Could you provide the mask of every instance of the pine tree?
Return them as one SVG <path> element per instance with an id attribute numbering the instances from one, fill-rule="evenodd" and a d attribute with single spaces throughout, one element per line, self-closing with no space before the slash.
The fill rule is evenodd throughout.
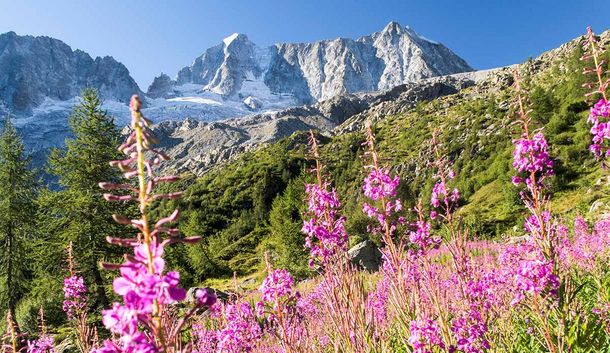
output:
<path id="1" fill-rule="evenodd" d="M 112 118 L 102 108 L 102 102 L 94 89 L 84 89 L 80 104 L 75 107 L 68 121 L 74 137 L 66 139 L 66 148 L 52 150 L 48 162 L 48 172 L 58 179 L 58 191 L 47 190 L 41 193 L 39 200 L 43 241 L 39 243 L 40 272 L 45 273 L 55 270 L 61 271 L 64 257 L 63 251 L 69 242 L 73 242 L 73 251 L 79 265 L 79 270 L 91 286 L 96 307 L 107 307 L 108 301 L 104 286 L 108 284 L 99 268 L 99 262 L 116 260 L 120 253 L 118 247 L 107 244 L 106 236 L 119 236 L 125 231 L 110 218 L 112 214 L 130 214 L 125 208 L 129 206 L 108 202 L 102 198 L 102 191 L 97 184 L 101 182 L 118 182 L 122 175 L 108 163 L 121 157 L 117 149 L 121 136 Z"/>
<path id="2" fill-rule="evenodd" d="M 5 120 L 0 138 L 0 256 L 1 296 L 0 302 L 3 309 L 8 310 L 12 318 L 16 318 L 15 311 L 18 302 L 26 292 L 29 269 L 26 259 L 28 241 L 34 228 L 36 183 L 33 171 L 29 169 L 30 158 L 24 155 L 24 144 L 8 116 Z"/>

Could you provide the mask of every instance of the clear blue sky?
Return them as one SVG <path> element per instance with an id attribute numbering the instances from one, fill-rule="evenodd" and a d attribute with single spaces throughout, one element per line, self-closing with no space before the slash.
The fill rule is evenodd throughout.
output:
<path id="1" fill-rule="evenodd" d="M 181 1 L 107 0 L 65 1 L 0 0 L 0 33 L 14 31 L 19 34 L 46 35 L 61 39 L 72 47 L 82 49 L 93 56 L 110 55 L 125 64 L 142 89 L 146 90 L 153 78 L 161 72 L 174 76 L 180 68 L 190 63 L 207 48 L 218 43 L 225 37 L 235 32 L 245 33 L 258 45 L 267 45 L 283 41 L 302 42 L 339 37 L 356 37 L 380 30 L 391 20 L 410 26 L 426 37 L 442 42 L 479 70 L 520 62 L 531 56 L 535 56 L 583 33 L 588 24 L 598 31 L 610 29 L 610 0 L 559 0 L 553 1 L 531 0 L 439 0 L 435 1 L 391 0 L 223 0 Z"/>

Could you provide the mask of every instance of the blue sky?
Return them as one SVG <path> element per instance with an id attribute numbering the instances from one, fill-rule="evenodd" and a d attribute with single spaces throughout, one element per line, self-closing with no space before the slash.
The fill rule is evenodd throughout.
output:
<path id="1" fill-rule="evenodd" d="M 422 35 L 443 43 L 479 70 L 520 62 L 582 34 L 588 24 L 598 31 L 610 29 L 610 0 L 505 1 L 501 0 L 442 0 L 432 1 L 392 0 L 381 1 L 367 0 L 248 0 L 189 1 L 97 0 L 78 1 L 56 0 L 52 1 L 0 0 L 0 33 L 14 31 L 19 34 L 46 35 L 61 39 L 72 47 L 82 49 L 93 56 L 110 55 L 125 64 L 142 89 L 146 90 L 153 78 L 163 71 L 173 77 L 180 68 L 189 64 L 207 48 L 218 43 L 225 37 L 235 32 L 246 33 L 256 44 L 265 45 L 283 41 L 302 42 L 339 37 L 356 37 L 380 30 L 391 20 L 410 26 Z"/>

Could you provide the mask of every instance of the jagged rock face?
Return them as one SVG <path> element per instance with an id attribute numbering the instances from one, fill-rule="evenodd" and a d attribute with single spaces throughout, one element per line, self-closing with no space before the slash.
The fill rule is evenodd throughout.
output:
<path id="1" fill-rule="evenodd" d="M 377 82 L 376 89 L 389 89 L 400 84 L 416 81 L 420 79 L 469 71 L 473 70 L 465 61 L 443 45 L 424 38 L 408 27 L 403 27 L 395 22 L 391 22 L 380 32 L 375 33 L 370 36 L 362 37 L 357 41 L 370 45 L 375 49 L 376 57 L 382 61 L 383 67 L 381 74 Z"/>
<path id="2" fill-rule="evenodd" d="M 181 69 L 177 76 L 177 84 L 192 83 L 204 85 L 204 90 L 206 90 L 226 96 L 231 96 L 238 92 L 242 86 L 243 81 L 248 77 L 261 78 L 262 71 L 259 65 L 260 61 L 258 48 L 243 34 L 235 34 L 227 38 L 220 44 L 207 50 L 204 54 L 197 58 L 191 66 Z"/>
<path id="3" fill-rule="evenodd" d="M 227 38 L 220 44 L 209 49 L 189 66 L 179 71 L 176 81 L 177 85 L 190 83 L 201 84 L 205 90 L 221 94 L 228 97 L 239 95 L 246 96 L 252 92 L 242 93 L 243 83 L 260 81 L 263 74 L 265 88 L 275 95 L 291 95 L 300 103 L 310 103 L 327 99 L 342 94 L 389 89 L 397 85 L 421 79 L 473 70 L 466 62 L 443 45 L 426 39 L 407 27 L 391 22 L 380 32 L 354 40 L 343 38 L 306 43 L 280 43 L 268 48 L 259 48 L 243 34 L 235 34 Z"/>
<path id="4" fill-rule="evenodd" d="M 47 98 L 63 101 L 78 96 L 84 87 L 92 87 L 97 89 L 103 98 L 126 102 L 133 93 L 141 93 L 136 83 L 131 77 L 126 67 L 110 57 L 97 58 L 93 59 L 85 52 L 78 50 L 73 51 L 69 46 L 59 40 L 47 37 L 18 36 L 13 31 L 0 35 L 0 99 L 7 109 L 15 113 L 29 113 Z"/>
<path id="5" fill-rule="evenodd" d="M 161 75 L 155 78 L 149 87 L 147 91 L 147 95 L 151 98 L 170 98 L 174 96 L 172 93 L 172 87 L 173 83 L 171 79 L 168 75 L 162 73 Z"/>

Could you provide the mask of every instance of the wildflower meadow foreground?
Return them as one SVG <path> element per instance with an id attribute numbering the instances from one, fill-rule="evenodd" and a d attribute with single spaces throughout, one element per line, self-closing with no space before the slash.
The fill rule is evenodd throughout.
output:
<path id="1" fill-rule="evenodd" d="M 108 237 L 108 243 L 126 248 L 123 263 L 102 263 L 102 268 L 117 274 L 112 288 L 120 299 L 102 312 L 100 326 L 89 309 L 87 284 L 78 272 L 79 261 L 68 247 L 69 276 L 64 280 L 64 310 L 71 324 L 72 351 L 104 353 L 119 352 L 151 353 L 156 352 L 308 352 L 465 352 L 605 352 L 610 350 L 610 218 L 601 217 L 593 224 L 578 216 L 570 225 L 554 214 L 550 206 L 550 184 L 556 167 L 543 131 L 531 117 L 525 81 L 515 70 L 511 118 L 514 123 L 513 181 L 528 212 L 521 237 L 505 241 L 479 240 L 464 227 L 459 211 L 460 192 L 453 183 L 458 172 L 434 132 L 431 141 L 430 167 L 434 174 L 431 198 L 406 206 L 396 193 L 401 181 L 376 148 L 375 126 L 366 124 L 366 168 L 361 190 L 362 212 L 370 219 L 368 232 L 380 241 L 383 263 L 377 274 L 361 271 L 348 257 L 348 237 L 340 198 L 319 154 L 317 136 L 311 131 L 309 145 L 315 166 L 311 172 L 314 182 L 304 185 L 307 209 L 302 227 L 303 238 L 310 255 L 309 266 L 318 274 L 305 283 L 298 283 L 286 269 L 276 268 L 271 258 L 266 261 L 266 276 L 258 291 L 220 296 L 211 289 L 197 289 L 187 301 L 187 291 L 180 287 L 180 274 L 168 268 L 163 255 L 174 243 L 196 243 L 200 237 L 184 237 L 171 225 L 179 218 L 179 210 L 159 219 L 151 219 L 150 207 L 155 200 L 180 198 L 180 192 L 161 193 L 164 184 L 178 181 L 179 177 L 155 175 L 155 166 L 168 157 L 156 149 L 151 121 L 142 115 L 139 96 L 131 97 L 131 134 L 119 148 L 126 158 L 111 163 L 123 172 L 125 183 L 101 183 L 106 201 L 136 203 L 138 216 L 111 215 L 117 223 L 137 230 L 135 238 Z M 603 163 L 610 155 L 610 103 L 607 96 L 608 86 L 596 36 L 589 30 L 584 43 L 587 78 L 592 78 L 589 98 L 593 100 L 590 115 L 592 157 Z M 39 313 L 39 337 L 26 337 L 15 328 L 9 313 L 3 351 L 60 352 L 67 346 L 46 331 L 43 312 Z"/>

